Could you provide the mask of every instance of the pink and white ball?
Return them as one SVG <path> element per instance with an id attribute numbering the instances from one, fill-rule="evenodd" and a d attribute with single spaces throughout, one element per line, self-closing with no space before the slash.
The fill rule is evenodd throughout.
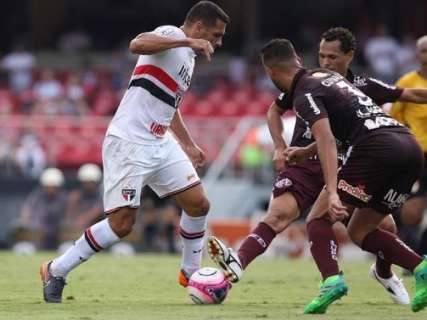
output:
<path id="1" fill-rule="evenodd" d="M 191 298 L 195 304 L 220 304 L 226 297 L 231 286 L 230 283 L 225 276 L 220 270 L 213 268 L 209 267 L 205 267 L 198 270 L 191 276 L 187 287 L 188 293 Z"/>

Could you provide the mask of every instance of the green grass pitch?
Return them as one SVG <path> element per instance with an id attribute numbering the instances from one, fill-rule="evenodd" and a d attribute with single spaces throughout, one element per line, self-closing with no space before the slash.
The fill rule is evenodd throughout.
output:
<path id="1" fill-rule="evenodd" d="M 257 261 L 249 267 L 241 283 L 234 285 L 223 305 L 201 306 L 193 305 L 185 290 L 177 285 L 179 257 L 155 255 L 138 255 L 134 257 L 115 257 L 104 254 L 95 257 L 70 274 L 64 292 L 64 301 L 62 305 L 44 304 L 38 270 L 40 262 L 53 257 L 54 254 L 41 254 L 33 256 L 16 256 L 3 251 L 0 255 L 0 320 L 48 320 L 69 319 L 78 320 L 177 319 L 189 320 L 194 319 L 313 319 L 360 320 L 373 319 L 388 320 L 427 319 L 427 310 L 414 314 L 409 307 L 393 304 L 384 289 L 367 276 L 370 262 L 342 264 L 346 281 L 349 286 L 349 295 L 331 306 L 326 315 L 302 315 L 303 307 L 317 294 L 319 279 L 315 266 L 311 261 L 278 259 Z M 404 279 L 410 295 L 414 293 L 414 281 L 412 277 Z M 213 266 L 209 261 L 205 261 L 206 265 Z"/>

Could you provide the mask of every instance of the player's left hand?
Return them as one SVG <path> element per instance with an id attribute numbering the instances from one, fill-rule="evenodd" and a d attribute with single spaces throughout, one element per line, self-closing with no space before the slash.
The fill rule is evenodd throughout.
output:
<path id="1" fill-rule="evenodd" d="M 328 208 L 329 214 L 333 222 L 334 221 L 340 221 L 348 217 L 348 213 L 345 206 L 344 207 L 337 193 L 333 192 L 328 195 Z"/>
<path id="2" fill-rule="evenodd" d="M 185 148 L 184 149 L 187 154 L 192 162 L 194 167 L 196 168 L 196 169 L 204 166 L 206 162 L 206 156 L 202 149 L 196 145 L 192 146 L 189 146 Z"/>

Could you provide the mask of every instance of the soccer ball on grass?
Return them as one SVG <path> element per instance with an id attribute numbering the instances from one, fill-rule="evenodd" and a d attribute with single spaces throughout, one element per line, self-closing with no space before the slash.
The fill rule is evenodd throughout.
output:
<path id="1" fill-rule="evenodd" d="M 231 286 L 230 282 L 228 281 L 223 272 L 217 269 L 209 267 L 205 267 L 194 272 L 190 278 L 187 288 L 189 296 L 195 304 L 218 304 L 222 302 L 226 297 Z"/>

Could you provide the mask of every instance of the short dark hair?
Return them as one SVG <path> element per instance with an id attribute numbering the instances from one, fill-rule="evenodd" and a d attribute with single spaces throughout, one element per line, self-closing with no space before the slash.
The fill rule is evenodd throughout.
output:
<path id="1" fill-rule="evenodd" d="M 200 1 L 191 8 L 187 14 L 185 19 L 185 23 L 191 24 L 199 20 L 201 20 L 205 25 L 210 26 L 214 26 L 218 19 L 225 23 L 229 23 L 230 19 L 228 15 L 216 4 L 210 1 Z"/>
<path id="2" fill-rule="evenodd" d="M 291 61 L 293 62 L 293 60 L 297 55 L 294 48 L 292 44 L 289 40 L 285 39 L 274 39 L 270 41 L 262 48 L 261 53 L 263 64 L 269 67 L 276 66 L 288 66 Z"/>
<path id="3" fill-rule="evenodd" d="M 329 42 L 329 41 L 333 41 L 337 40 L 340 41 L 340 49 L 343 53 L 347 53 L 351 51 L 355 51 L 356 49 L 356 45 L 357 45 L 355 37 L 349 29 L 341 27 L 335 27 L 329 29 L 322 34 L 322 39 Z"/>

